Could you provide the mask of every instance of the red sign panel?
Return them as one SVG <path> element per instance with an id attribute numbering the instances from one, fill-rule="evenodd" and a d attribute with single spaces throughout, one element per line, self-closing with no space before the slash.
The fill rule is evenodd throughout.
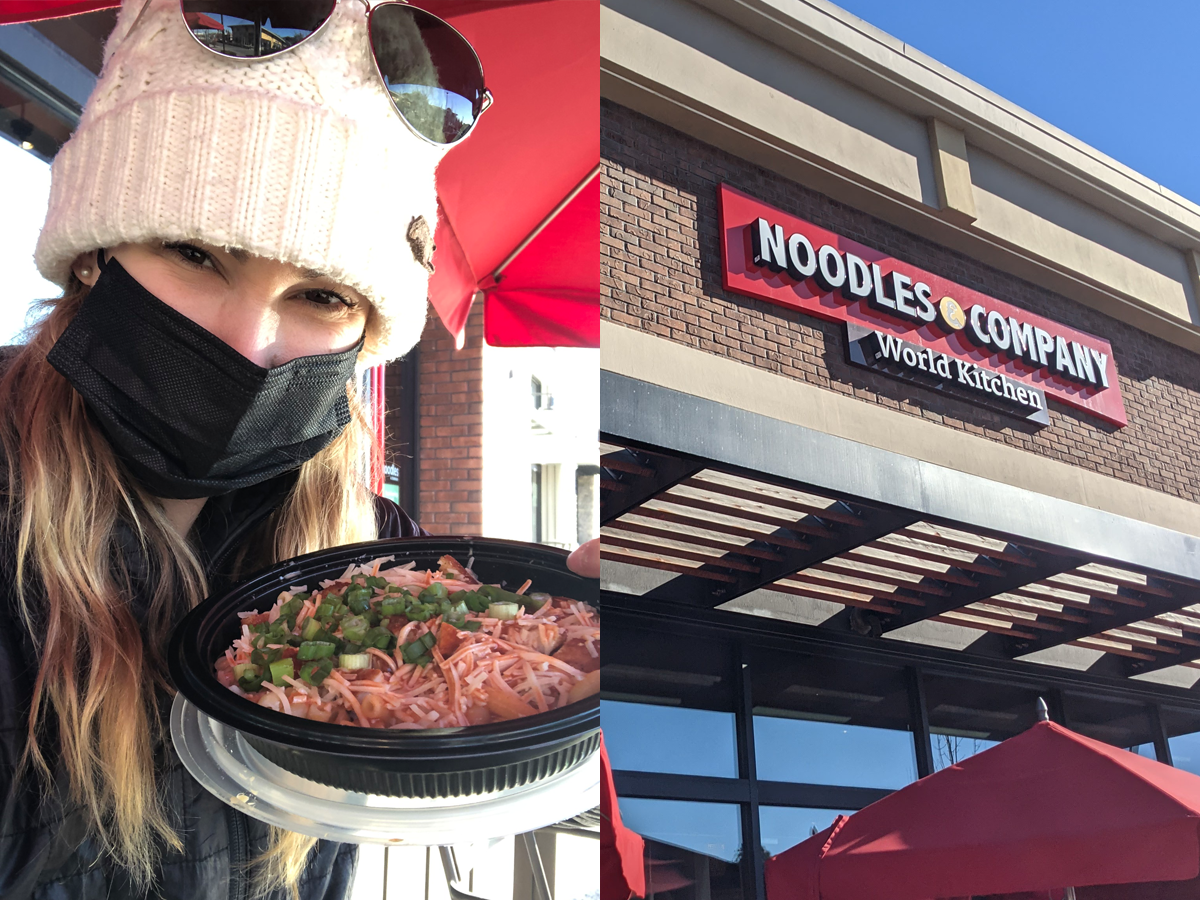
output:
<path id="1" fill-rule="evenodd" d="M 1127 422 L 1110 342 L 1037 315 L 930 273 L 776 209 L 724 184 L 718 189 L 724 288 L 848 326 L 855 335 L 866 329 L 935 351 L 927 356 L 931 363 L 942 355 L 1006 377 L 1122 428 Z"/>

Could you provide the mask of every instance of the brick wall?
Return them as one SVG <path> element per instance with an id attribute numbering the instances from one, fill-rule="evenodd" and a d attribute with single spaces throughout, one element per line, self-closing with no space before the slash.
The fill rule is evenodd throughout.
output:
<path id="1" fill-rule="evenodd" d="M 420 345 L 419 370 L 419 516 L 421 526 L 435 534 L 482 534 L 482 375 L 483 305 L 476 302 L 467 324 L 465 346 L 460 350 L 455 350 L 453 340 L 435 316 L 431 316 Z"/>
<path id="2" fill-rule="evenodd" d="M 1200 498 L 1200 358 L 1105 315 L 874 218 L 613 103 L 602 101 L 601 285 L 603 318 L 801 381 L 1193 501 Z M 902 260 L 1047 317 L 1103 337 L 1111 342 L 1130 424 L 1121 430 L 1051 400 L 1049 425 L 1042 428 L 849 365 L 845 360 L 844 332 L 841 326 L 722 290 L 715 190 L 722 180 L 780 208 Z"/>

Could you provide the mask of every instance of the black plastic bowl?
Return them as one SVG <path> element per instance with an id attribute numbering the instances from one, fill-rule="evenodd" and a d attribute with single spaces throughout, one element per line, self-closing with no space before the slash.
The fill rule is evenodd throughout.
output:
<path id="1" fill-rule="evenodd" d="M 439 557 L 449 554 L 465 565 L 473 557 L 472 569 L 481 580 L 515 589 L 530 577 L 532 589 L 597 604 L 598 581 L 577 576 L 565 567 L 566 552 L 545 546 L 471 537 L 441 537 L 381 540 L 340 547 L 295 558 L 241 582 L 226 593 L 206 599 L 183 619 L 174 631 L 169 650 L 169 671 L 179 692 L 205 714 L 242 733 L 250 745 L 272 762 L 304 778 L 345 790 L 400 797 L 431 798 L 466 797 L 533 784 L 567 770 L 588 757 L 599 746 L 599 696 L 549 712 L 507 722 L 458 728 L 405 730 L 363 728 L 304 720 L 261 707 L 233 693 L 215 679 L 214 664 L 241 632 L 238 611 L 267 611 L 275 602 L 280 591 L 297 584 L 315 589 L 321 580 L 339 577 L 351 563 L 360 564 L 380 557 L 396 556 L 386 567 L 414 561 L 418 569 L 436 569 Z"/>

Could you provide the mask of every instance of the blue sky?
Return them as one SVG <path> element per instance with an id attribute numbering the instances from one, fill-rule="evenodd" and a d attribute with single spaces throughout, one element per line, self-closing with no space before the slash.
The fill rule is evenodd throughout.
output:
<path id="1" fill-rule="evenodd" d="M 1115 0 L 835 0 L 840 6 L 1190 200 L 1200 203 L 1200 75 L 1200 3 L 1195 0 L 1154 0 L 1132 4 Z"/>

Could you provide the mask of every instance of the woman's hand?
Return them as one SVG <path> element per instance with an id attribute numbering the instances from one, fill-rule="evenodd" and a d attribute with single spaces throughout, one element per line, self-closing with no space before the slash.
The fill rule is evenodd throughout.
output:
<path id="1" fill-rule="evenodd" d="M 567 560 L 567 566 L 575 573 L 588 578 L 600 578 L 600 538 L 595 538 L 584 543 L 571 553 Z"/>

